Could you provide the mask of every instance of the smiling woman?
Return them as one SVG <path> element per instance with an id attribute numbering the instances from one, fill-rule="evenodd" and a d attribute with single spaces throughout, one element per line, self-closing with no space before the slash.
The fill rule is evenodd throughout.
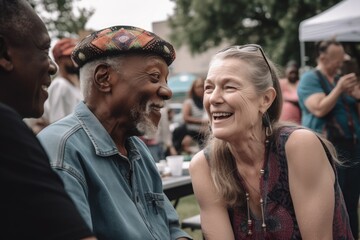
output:
<path id="1" fill-rule="evenodd" d="M 201 225 L 206 239 L 342 239 L 352 239 L 346 209 L 335 173 L 336 152 L 333 146 L 321 136 L 295 125 L 287 125 L 278 121 L 282 104 L 281 91 L 275 67 L 258 45 L 250 44 L 242 46 L 233 46 L 220 51 L 212 58 L 205 83 L 204 106 L 208 115 L 211 129 L 208 142 L 204 149 L 194 156 L 191 161 L 190 170 L 195 195 L 200 205 Z"/>

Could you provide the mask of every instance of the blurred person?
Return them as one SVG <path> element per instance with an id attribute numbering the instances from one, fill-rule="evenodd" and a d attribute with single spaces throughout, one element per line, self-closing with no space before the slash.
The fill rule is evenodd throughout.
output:
<path id="1" fill-rule="evenodd" d="M 72 113 L 75 107 L 82 99 L 82 95 L 80 89 L 79 74 L 79 70 L 74 64 L 71 59 L 71 54 L 77 43 L 77 39 L 69 38 L 61 38 L 55 45 L 52 51 L 54 59 L 58 66 L 59 70 L 58 75 L 54 79 L 51 84 L 48 90 L 49 94 L 49 97 L 44 106 L 44 113 L 43 118 L 50 124 Z"/>
<path id="2" fill-rule="evenodd" d="M 136 27 L 128 26 L 114 26 L 94 32 L 79 43 L 72 54 L 72 58 L 80 69 L 80 81 L 84 100 L 78 104 L 72 114 L 52 124 L 40 132 L 38 136 L 50 156 L 51 165 L 63 180 L 67 191 L 75 203 L 86 222 L 100 239 L 191 239 L 188 235 L 180 229 L 177 213 L 163 191 L 161 178 L 155 163 L 147 147 L 138 136 L 146 135 L 151 136 L 155 134 L 161 115 L 160 111 L 172 94 L 167 85 L 168 67 L 175 58 L 175 52 L 172 45 L 150 32 Z"/>
<path id="3" fill-rule="evenodd" d="M 159 161 L 164 159 L 168 155 L 177 155 L 177 152 L 172 142 L 172 132 L 170 131 L 170 127 L 169 112 L 166 106 L 160 110 L 161 114 L 161 117 L 158 125 L 158 129 L 155 135 L 156 136 L 142 136 L 141 138 L 149 149 L 151 154 L 156 162 L 160 162 Z"/>
<path id="4" fill-rule="evenodd" d="M 184 123 L 174 130 L 173 138 L 177 151 L 181 151 L 186 150 L 189 146 L 187 144 L 191 142 L 187 136 L 189 136 L 196 142 L 199 147 L 201 147 L 204 141 L 205 137 L 204 133 L 207 126 L 208 121 L 205 114 L 202 101 L 203 101 L 204 87 L 204 78 L 200 77 L 194 80 L 188 93 L 188 97 L 183 103 L 182 112 Z"/>
<path id="5" fill-rule="evenodd" d="M 44 150 L 35 136 L 21 119 L 27 117 L 40 117 L 43 112 L 43 104 L 47 97 L 46 89 L 50 84 L 51 76 L 56 73 L 57 68 L 48 55 L 50 44 L 50 38 L 44 24 L 26 0 L 0 0 L 0 121 L 0 180 L 1 196 L 0 200 L 1 228 L 1 239 L 37 239 L 41 240 L 56 239 L 95 239 L 78 212 L 74 204 L 65 191 L 61 179 L 54 173 L 50 167 L 48 158 Z"/>
<path id="6" fill-rule="evenodd" d="M 281 110 L 280 120 L 293 122 L 301 125 L 301 110 L 299 106 L 297 92 L 297 88 L 299 77 L 299 71 L 296 62 L 290 61 L 287 65 L 285 71 L 285 78 L 279 80 L 283 99 L 282 112 Z"/>
<path id="7" fill-rule="evenodd" d="M 48 125 L 72 113 L 75 107 L 82 99 L 82 95 L 80 89 L 80 84 L 78 76 L 79 74 L 79 70 L 74 64 L 71 59 L 71 54 L 77 43 L 77 40 L 72 38 L 61 38 L 55 45 L 52 50 L 55 62 L 57 63 L 59 70 L 57 76 L 53 79 L 48 91 L 49 96 L 44 105 L 44 113 L 42 117 L 38 119 L 33 119 L 27 120 L 29 124 L 35 133 L 39 132 Z"/>
<path id="8" fill-rule="evenodd" d="M 199 77 L 194 80 L 188 94 L 188 98 L 184 101 L 182 111 L 184 123 L 186 124 L 187 134 L 191 136 L 200 146 L 203 144 L 204 138 L 204 126 L 208 127 L 207 126 L 208 121 L 205 117 L 204 118 L 205 114 L 203 106 L 204 86 L 204 77 Z"/>
<path id="9" fill-rule="evenodd" d="M 282 106 L 282 98 L 280 86 L 275 67 L 265 55 L 260 46 L 253 44 L 233 46 L 220 51 L 212 58 L 205 83 L 204 105 L 210 120 L 211 132 L 208 142 L 204 149 L 194 156 L 190 164 L 190 172 L 195 194 L 200 207 L 201 225 L 206 239 L 318 239 L 352 239 L 349 222 L 335 170 L 336 152 L 330 142 L 313 132 L 297 125 L 285 124 L 278 121 Z"/>
<path id="10" fill-rule="evenodd" d="M 344 162 L 344 166 L 337 167 L 340 185 L 343 193 L 350 221 L 352 232 L 355 239 L 357 239 L 359 229 L 358 226 L 358 207 L 360 187 L 360 145 L 359 141 L 360 133 L 360 123 L 359 119 L 360 113 L 360 86 L 354 73 L 339 75 L 345 56 L 344 48 L 340 43 L 332 40 L 318 42 L 316 46 L 317 56 L 317 65 L 315 69 L 302 75 L 298 86 L 298 92 L 300 104 L 302 111 L 302 125 L 305 126 L 325 135 L 335 146 L 340 157 Z"/>

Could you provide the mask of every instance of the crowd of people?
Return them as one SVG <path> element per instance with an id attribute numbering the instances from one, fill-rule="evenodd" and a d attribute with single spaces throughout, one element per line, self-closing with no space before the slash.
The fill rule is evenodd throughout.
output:
<path id="1" fill-rule="evenodd" d="M 171 115 L 166 105 L 173 93 L 167 84 L 169 67 L 175 59 L 175 50 L 171 44 L 153 33 L 134 26 L 113 26 L 96 31 L 82 39 L 65 38 L 58 41 L 52 51 L 55 62 L 49 56 L 51 40 L 44 24 L 26 0 L 0 0 L 0 142 L 0 179 L 3 192 L 0 202 L 0 212 L 2 216 L 2 238 L 10 239 L 193 239 L 180 226 L 178 213 L 163 192 L 162 180 L 155 163 L 167 156 L 181 154 L 194 144 L 199 148 L 191 159 L 190 172 L 195 196 L 200 208 L 202 233 L 206 239 L 357 239 L 359 230 L 358 211 L 360 184 L 360 78 L 353 72 L 344 72 L 343 63 L 348 57 L 341 43 L 331 40 L 319 41 L 316 46 L 317 64 L 315 68 L 300 75 L 298 65 L 291 60 L 285 67 L 282 79 L 279 70 L 260 45 L 252 44 L 229 46 L 212 56 L 206 77 L 197 77 L 192 85 L 182 107 L 183 123 L 170 132 Z"/>

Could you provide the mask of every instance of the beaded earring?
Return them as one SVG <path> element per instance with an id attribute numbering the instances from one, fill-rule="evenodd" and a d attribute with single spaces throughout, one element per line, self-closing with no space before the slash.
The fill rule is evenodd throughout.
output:
<path id="1" fill-rule="evenodd" d="M 265 112 L 263 115 L 262 120 L 262 122 L 265 128 L 265 133 L 267 137 L 271 136 L 273 132 L 273 131 L 270 119 L 268 113 L 269 112 Z"/>

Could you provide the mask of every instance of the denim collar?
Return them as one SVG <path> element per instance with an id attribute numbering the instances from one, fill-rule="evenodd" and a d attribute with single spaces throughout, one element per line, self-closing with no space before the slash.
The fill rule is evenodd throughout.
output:
<path id="1" fill-rule="evenodd" d="M 105 157 L 120 154 L 113 140 L 110 136 L 106 130 L 93 113 L 89 109 L 84 102 L 80 102 L 75 108 L 74 114 L 77 119 L 91 141 L 95 149 L 97 155 Z M 129 154 L 135 156 L 139 156 L 140 154 L 137 149 L 134 142 L 135 139 L 131 137 L 126 140 L 128 148 Z M 139 157 L 135 157 L 136 160 Z"/>

